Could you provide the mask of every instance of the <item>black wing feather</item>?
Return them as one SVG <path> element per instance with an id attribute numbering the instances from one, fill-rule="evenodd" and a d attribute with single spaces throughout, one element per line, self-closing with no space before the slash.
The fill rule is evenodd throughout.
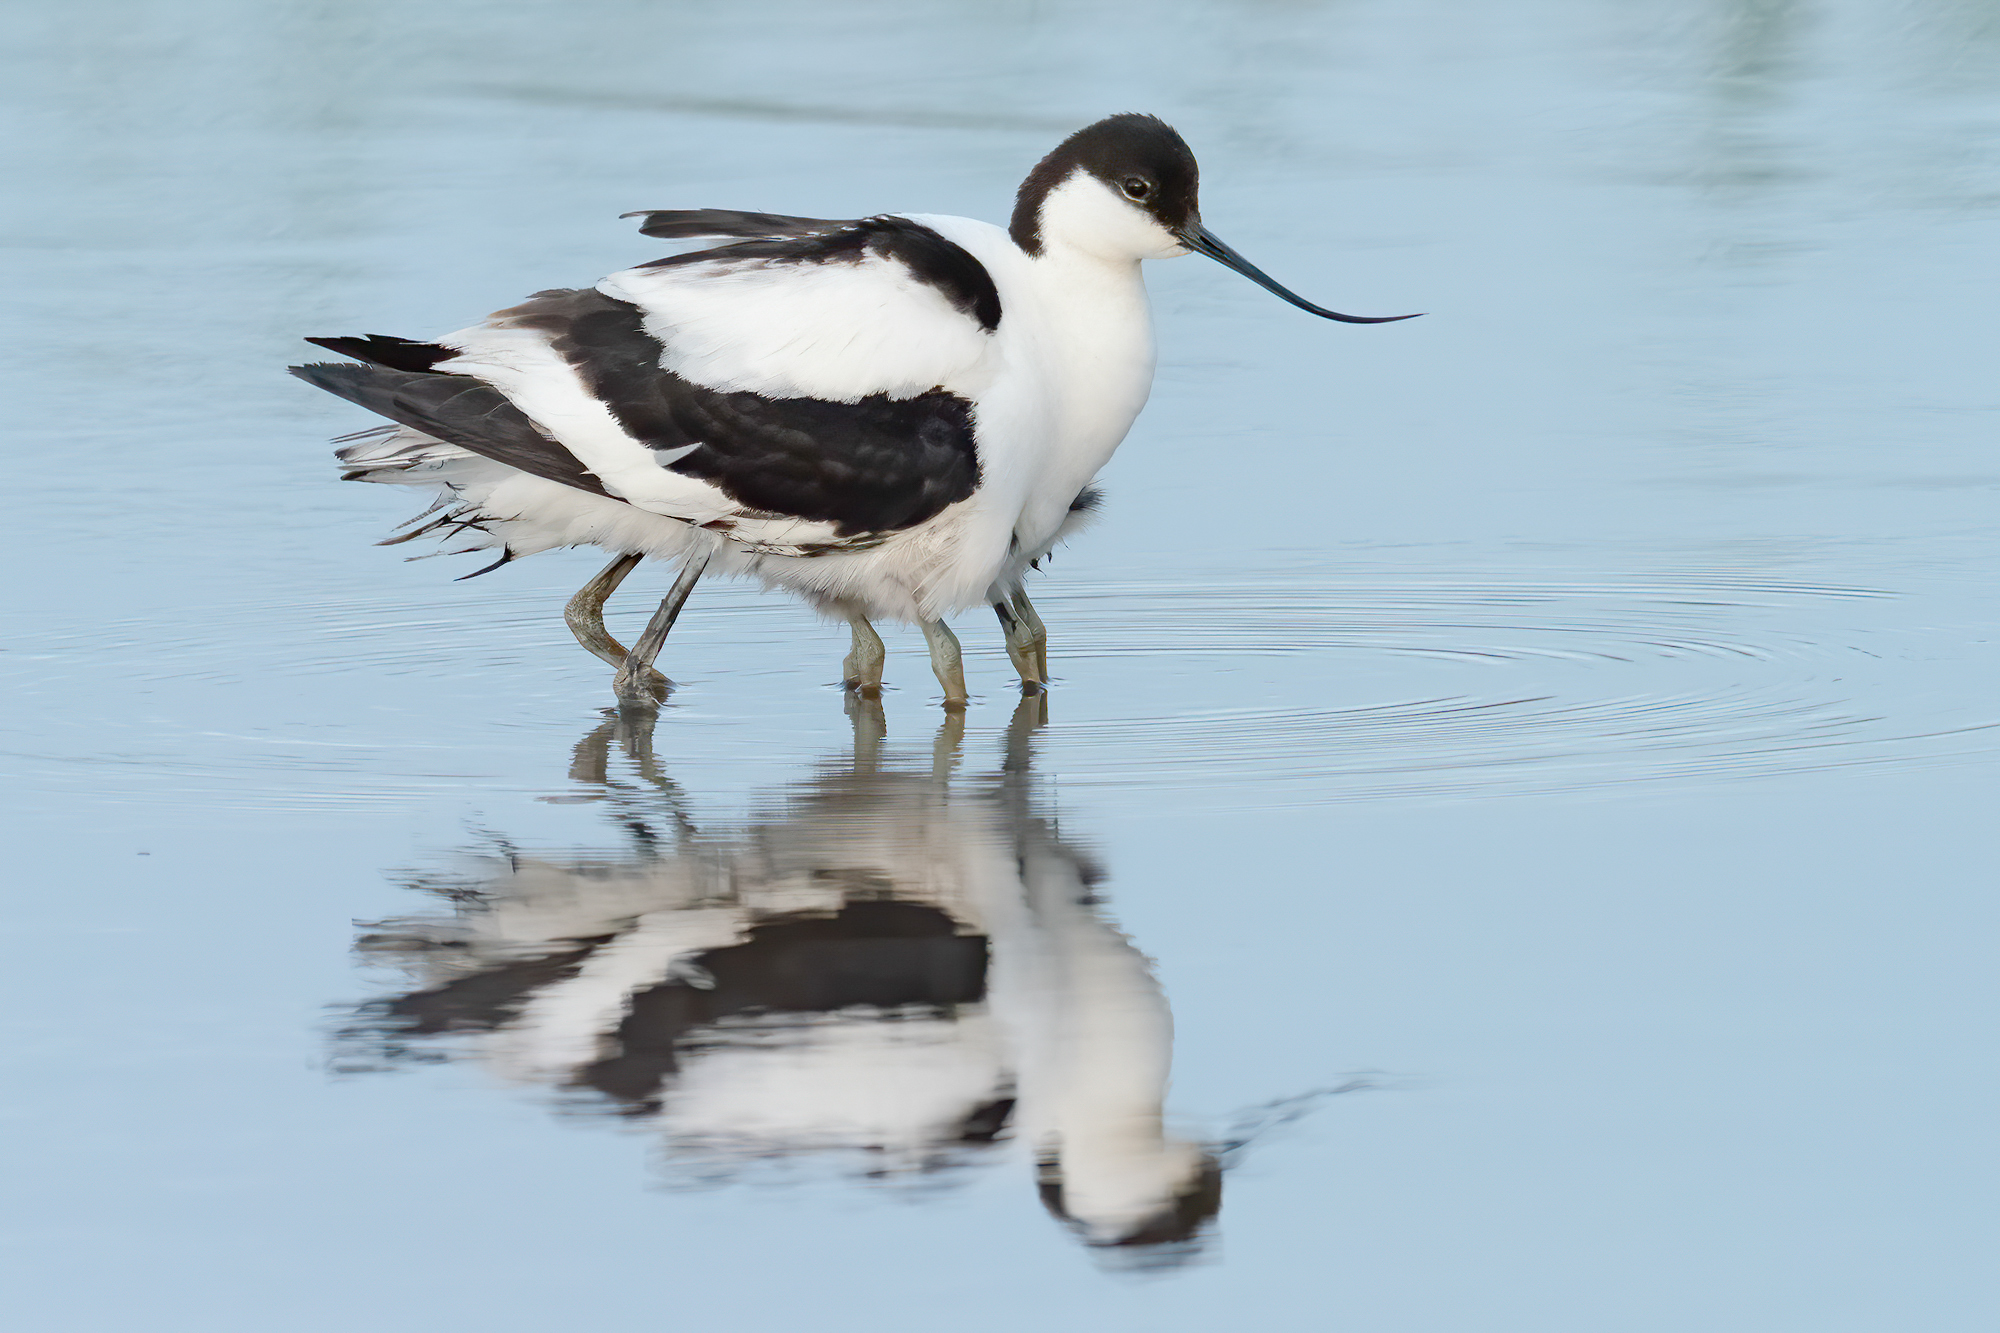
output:
<path id="1" fill-rule="evenodd" d="M 289 367 L 292 375 L 396 422 L 536 476 L 602 496 L 608 494 L 601 482 L 565 449 L 547 437 L 496 388 L 469 376 L 403 371 L 375 365 L 318 363 Z"/>
<path id="2" fill-rule="evenodd" d="M 835 523 L 840 537 L 905 529 L 925 521 L 975 491 L 980 478 L 970 402 L 941 389 L 900 400 L 879 393 L 848 403 L 717 390 L 687 380 L 661 367 L 662 347 L 645 329 L 639 308 L 591 289 L 541 296 L 497 316 L 510 324 L 542 330 L 629 434 L 660 452 L 701 446 L 667 465 L 674 472 L 708 481 L 752 511 Z"/>
<path id="3" fill-rule="evenodd" d="M 901 264 L 911 278 L 937 289 L 958 311 L 975 318 L 988 333 L 997 329 L 1003 313 L 998 289 L 986 267 L 967 250 L 924 225 L 890 214 L 845 223 L 829 224 L 830 230 L 775 236 L 757 233 L 754 238 L 715 248 L 674 255 L 638 267 L 663 268 L 736 261 L 799 265 L 841 263 L 858 264 L 873 255 Z"/>
<path id="4" fill-rule="evenodd" d="M 714 236 L 755 238 L 803 237 L 853 226 L 856 220 L 833 220 L 717 209 L 690 210 L 642 210 L 620 215 L 624 218 L 644 218 L 640 228 L 641 234 L 662 239 L 689 239 Z"/>
<path id="5" fill-rule="evenodd" d="M 842 539 L 892 532 L 918 525 L 976 491 L 981 478 L 971 402 L 942 388 L 902 399 L 876 393 L 851 403 L 726 391 L 699 385 L 663 368 L 663 346 L 646 330 L 640 308 L 592 289 L 555 289 L 492 316 L 496 325 L 539 329 L 630 435 L 658 452 L 685 451 L 662 466 L 720 488 L 754 517 L 790 517 L 832 523 Z M 600 481 L 492 386 L 472 377 L 438 373 L 432 368 L 457 353 L 437 345 L 375 335 L 308 340 L 372 364 L 293 366 L 298 377 L 412 428 L 540 477 L 600 495 L 607 494 Z M 750 237 L 719 248 L 657 261 L 657 267 L 721 260 L 776 265 L 859 263 L 872 257 L 891 259 L 990 333 L 1001 321 L 1001 301 L 991 275 L 972 254 L 926 226 L 897 216 L 841 221 L 710 210 L 647 213 L 647 234 L 676 237 L 723 234 Z"/>
<path id="6" fill-rule="evenodd" d="M 368 335 L 364 337 L 305 338 L 307 342 L 359 360 L 403 371 L 429 372 L 439 363 L 459 355 L 457 351 L 435 344 L 419 342 L 388 335 Z"/>

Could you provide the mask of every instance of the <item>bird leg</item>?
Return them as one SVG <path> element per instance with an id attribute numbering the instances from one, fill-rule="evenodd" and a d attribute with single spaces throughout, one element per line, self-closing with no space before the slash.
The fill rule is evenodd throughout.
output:
<path id="1" fill-rule="evenodd" d="M 942 621 L 924 620 L 919 623 L 929 646 L 934 673 L 945 691 L 944 707 L 951 711 L 963 710 L 967 703 L 967 691 L 963 672 L 961 647 L 955 635 Z"/>
<path id="2" fill-rule="evenodd" d="M 1048 633 L 1044 623 L 1022 589 L 1016 591 L 1011 600 L 1011 604 L 1017 615 L 1028 628 L 1041 678 L 1045 683 L 1048 679 L 1047 643 Z"/>
<path id="3" fill-rule="evenodd" d="M 606 629 L 603 619 L 603 608 L 608 598 L 643 559 L 640 553 L 627 553 L 616 557 L 570 599 L 564 610 L 564 620 L 580 645 L 597 657 L 616 668 L 623 665 L 628 651 Z M 667 681 L 655 671 L 647 677 L 649 687 L 657 693 L 664 690 Z"/>
<path id="4" fill-rule="evenodd" d="M 631 705 L 649 709 L 665 698 L 666 679 L 651 671 L 652 664 L 710 558 L 707 553 L 690 559 L 616 672 L 613 685 L 621 705 Z"/>
<path id="5" fill-rule="evenodd" d="M 993 607 L 1000 621 L 1009 657 L 1021 678 L 1024 693 L 1038 692 L 1048 681 L 1046 650 L 1047 633 L 1045 626 L 1023 592 L 1016 592 L 1009 602 L 994 602 Z"/>
<path id="6" fill-rule="evenodd" d="M 843 664 L 844 684 L 865 699 L 880 699 L 886 651 L 882 641 L 864 617 L 857 615 L 850 618 L 852 647 Z"/>
<path id="7" fill-rule="evenodd" d="M 1021 679 L 1023 693 L 1034 693 L 1041 688 L 1038 669 L 1033 656 L 1032 645 L 1027 639 L 1024 626 L 1005 601 L 997 601 L 991 604 L 1001 624 L 1007 653 Z"/>

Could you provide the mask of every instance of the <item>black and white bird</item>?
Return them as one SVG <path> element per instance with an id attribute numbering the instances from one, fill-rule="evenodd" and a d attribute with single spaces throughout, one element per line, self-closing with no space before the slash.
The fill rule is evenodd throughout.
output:
<path id="1" fill-rule="evenodd" d="M 1354 323 L 1389 322 L 1329 312 L 1288 291 L 1216 238 L 1200 222 L 1197 161 L 1179 134 L 1153 116 L 1125 113 L 1076 131 L 1028 173 L 1007 228 L 951 215 L 893 214 L 842 221 L 707 209 L 639 213 L 646 236 L 725 242 L 616 273 L 591 288 L 543 291 L 471 328 L 426 343 L 385 336 L 308 339 L 360 362 L 299 365 L 293 373 L 394 423 L 352 436 L 338 453 L 350 479 L 435 487 L 440 493 L 425 522 L 391 542 L 433 532 L 501 552 L 498 564 L 556 547 L 596 544 L 616 557 L 569 602 L 565 617 L 582 645 L 617 668 L 615 690 L 628 703 L 661 697 L 665 683 L 651 665 L 689 592 L 705 572 L 749 576 L 796 593 L 853 628 L 845 679 L 867 698 L 879 693 L 885 652 L 871 620 L 911 621 L 924 631 L 947 708 L 963 708 L 967 695 L 958 643 L 945 619 L 982 601 L 994 607 L 1025 690 L 1047 681 L 1046 631 L 1023 590 L 1023 577 L 1095 507 L 1091 481 L 1126 435 L 1149 393 L 1156 358 L 1140 261 L 1202 252 L 1317 316 Z M 604 630 L 603 601 L 648 556 L 681 566 L 672 591 L 629 652 Z"/>

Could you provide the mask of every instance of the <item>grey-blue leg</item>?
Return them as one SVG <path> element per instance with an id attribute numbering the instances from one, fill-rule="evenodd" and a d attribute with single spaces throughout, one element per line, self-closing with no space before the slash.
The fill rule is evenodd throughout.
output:
<path id="1" fill-rule="evenodd" d="M 603 622 L 603 608 L 608 598 L 643 559 L 641 554 L 630 553 L 617 556 L 571 598 L 564 608 L 565 621 L 580 645 L 602 660 L 615 667 L 622 665 L 626 655 L 625 647 L 609 634 Z"/>
<path id="2" fill-rule="evenodd" d="M 682 608 L 705 569 L 709 556 L 705 554 L 691 558 L 614 675 L 614 691 L 622 704 L 649 705 L 664 700 L 666 680 L 651 668 Z"/>
<path id="3" fill-rule="evenodd" d="M 565 606 L 564 617 L 568 627 L 581 646 L 616 669 L 623 666 L 627 656 L 627 649 L 608 632 L 603 620 L 605 602 L 644 557 L 638 553 L 627 553 L 615 558 L 577 592 Z M 666 680 L 657 672 L 649 669 L 645 678 L 649 687 L 657 694 L 665 692 Z"/>
<path id="4" fill-rule="evenodd" d="M 961 647 L 955 635 L 942 621 L 920 621 L 920 626 L 929 646 L 934 673 L 945 692 L 944 706 L 949 710 L 959 710 L 966 707 L 968 696 L 963 672 Z"/>
<path id="5" fill-rule="evenodd" d="M 866 699 L 879 698 L 882 685 L 886 650 L 882 641 L 865 618 L 858 615 L 850 618 L 852 647 L 843 664 L 843 682 Z"/>
<path id="6" fill-rule="evenodd" d="M 996 602 L 992 604 L 1003 630 L 1003 635 L 1009 657 L 1021 679 L 1024 690 L 1033 692 L 1047 683 L 1046 628 L 1023 592 L 1017 592 L 1006 602 Z"/>

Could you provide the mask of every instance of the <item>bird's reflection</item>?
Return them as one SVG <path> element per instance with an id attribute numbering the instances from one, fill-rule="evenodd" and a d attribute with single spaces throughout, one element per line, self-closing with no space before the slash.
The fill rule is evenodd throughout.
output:
<path id="1" fill-rule="evenodd" d="M 633 844 L 624 855 L 551 861 L 496 848 L 469 877 L 425 885 L 450 899 L 450 911 L 368 925 L 357 947 L 408 970 L 407 989 L 366 1007 L 345 1035 L 348 1050 L 382 1061 L 443 1058 L 439 1037 L 511 1080 L 556 1087 L 657 1126 L 668 1172 L 685 1179 L 727 1179 L 760 1164 L 835 1156 L 869 1177 L 927 1179 L 1017 1139 L 1033 1151 L 1041 1200 L 1106 1262 L 1161 1267 L 1191 1258 L 1220 1206 L 1220 1150 L 1169 1134 L 1162 1120 L 1173 1038 L 1168 1003 L 1145 958 L 1100 909 L 1091 858 L 1061 836 L 1030 768 L 1031 737 L 1047 706 L 1044 695 L 1024 700 L 987 767 L 962 757 L 963 716 L 948 717 L 927 766 L 884 761 L 880 706 L 856 701 L 854 752 L 759 802 L 757 815 L 724 831 L 699 826 L 654 754 L 650 719 L 610 717 L 576 747 L 571 775 L 611 811 Z"/>

